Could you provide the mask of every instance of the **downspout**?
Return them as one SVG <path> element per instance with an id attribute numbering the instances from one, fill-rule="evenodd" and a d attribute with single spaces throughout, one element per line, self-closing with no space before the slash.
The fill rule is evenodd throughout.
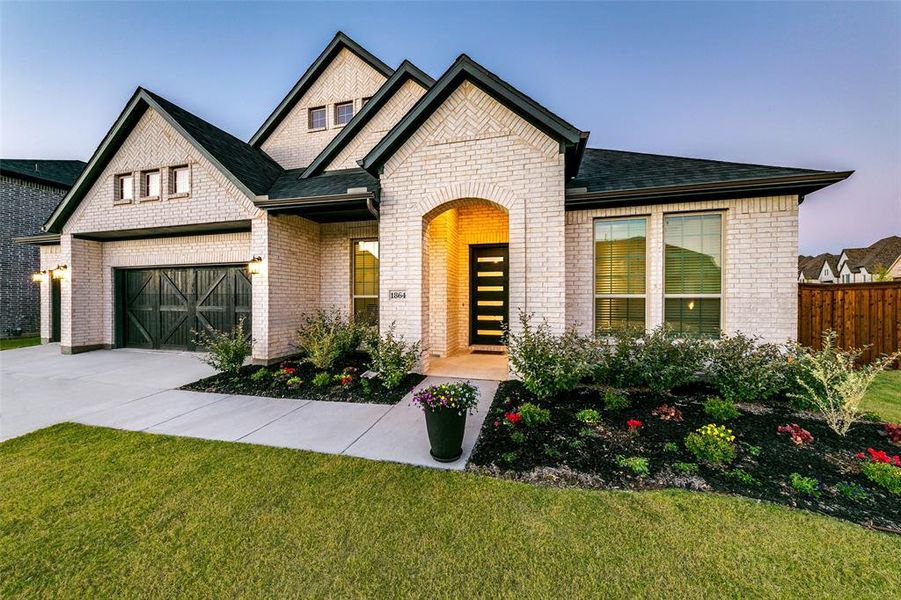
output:
<path id="1" fill-rule="evenodd" d="M 380 219 L 379 211 L 375 206 L 373 197 L 368 197 L 366 200 L 366 207 L 368 211 L 372 214 L 377 221 L 381 220 Z"/>

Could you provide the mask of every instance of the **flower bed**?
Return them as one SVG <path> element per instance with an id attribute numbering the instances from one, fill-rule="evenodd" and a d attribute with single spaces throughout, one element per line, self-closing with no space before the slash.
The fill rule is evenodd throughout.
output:
<path id="1" fill-rule="evenodd" d="M 623 390 L 627 402 L 611 404 L 609 388 L 585 386 L 543 402 L 516 380 L 500 384 L 470 461 L 470 469 L 509 478 L 593 488 L 645 489 L 675 487 L 731 493 L 812 510 L 867 525 L 901 531 L 901 497 L 888 491 L 895 480 L 886 469 L 901 469 L 883 461 L 879 450 L 886 450 L 889 462 L 898 451 L 889 441 L 885 424 L 869 422 L 856 423 L 844 438 L 839 436 L 820 417 L 791 411 L 787 402 L 750 403 L 738 405 L 738 415 L 719 422 L 711 416 L 710 390 L 688 389 L 677 395 L 653 392 L 647 389 Z M 532 419 L 527 426 L 523 406 L 533 415 L 536 408 L 549 411 L 549 419 Z M 866 467 L 873 460 L 884 467 Z"/>
<path id="2" fill-rule="evenodd" d="M 301 360 L 288 360 L 270 367 L 243 366 L 236 377 L 225 372 L 185 385 L 180 389 L 208 392 L 273 397 L 336 401 L 340 402 L 394 404 L 400 401 L 412 388 L 423 380 L 424 376 L 417 373 L 408 373 L 394 389 L 387 389 L 377 380 L 365 380 L 361 376 L 368 368 L 369 357 L 364 353 L 356 352 L 339 359 L 329 371 L 322 371 Z"/>

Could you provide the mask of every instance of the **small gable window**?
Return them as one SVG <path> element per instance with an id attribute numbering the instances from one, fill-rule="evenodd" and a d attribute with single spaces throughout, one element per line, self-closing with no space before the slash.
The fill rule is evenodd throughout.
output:
<path id="1" fill-rule="evenodd" d="M 169 171 L 169 196 L 184 196 L 190 194 L 190 170 L 186 164 L 181 166 L 171 167 Z"/>
<path id="2" fill-rule="evenodd" d="M 142 172 L 141 183 L 141 198 L 159 198 L 161 187 L 161 175 L 159 169 L 155 170 Z"/>
<path id="3" fill-rule="evenodd" d="M 114 195 L 115 201 L 124 203 L 132 201 L 134 196 L 134 179 L 132 174 L 123 174 L 115 176 L 115 186 Z"/>
<path id="4" fill-rule="evenodd" d="M 335 125 L 344 125 L 352 119 L 354 113 L 353 108 L 353 101 L 346 102 L 335 104 Z"/>
<path id="5" fill-rule="evenodd" d="M 309 108 L 309 129 L 313 130 L 326 128 L 326 107 Z"/>

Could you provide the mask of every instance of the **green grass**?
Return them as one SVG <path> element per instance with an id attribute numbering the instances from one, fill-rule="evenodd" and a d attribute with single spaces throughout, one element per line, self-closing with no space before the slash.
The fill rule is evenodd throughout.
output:
<path id="1" fill-rule="evenodd" d="M 10 338 L 0 339 L 0 351 L 5 350 L 26 347 L 40 344 L 41 340 L 40 337 L 34 336 L 36 337 L 28 337 Z"/>
<path id="2" fill-rule="evenodd" d="M 869 389 L 863 403 L 863 410 L 877 413 L 881 418 L 894 423 L 901 423 L 901 370 L 891 370 L 880 374 Z"/>
<path id="3" fill-rule="evenodd" d="M 809 513 L 733 497 L 676 491 L 634 493 L 552 489 L 485 477 L 281 449 L 142 434 L 63 424 L 0 444 L 0 597 L 59 595 L 101 597 L 249 596 L 416 597 L 720 596 L 777 597 L 811 593 L 825 597 L 888 597 L 901 586 L 901 538 Z"/>

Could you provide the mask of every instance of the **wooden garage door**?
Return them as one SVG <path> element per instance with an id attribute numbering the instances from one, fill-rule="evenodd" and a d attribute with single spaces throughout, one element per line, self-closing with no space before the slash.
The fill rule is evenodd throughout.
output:
<path id="1" fill-rule="evenodd" d="M 119 346 L 160 349 L 196 349 L 193 332 L 205 330 L 231 331 L 240 319 L 244 318 L 244 330 L 249 338 L 251 330 L 251 280 L 243 267 L 227 266 L 166 268 L 139 270 L 120 270 L 116 272 L 119 311 L 117 338 Z"/>

